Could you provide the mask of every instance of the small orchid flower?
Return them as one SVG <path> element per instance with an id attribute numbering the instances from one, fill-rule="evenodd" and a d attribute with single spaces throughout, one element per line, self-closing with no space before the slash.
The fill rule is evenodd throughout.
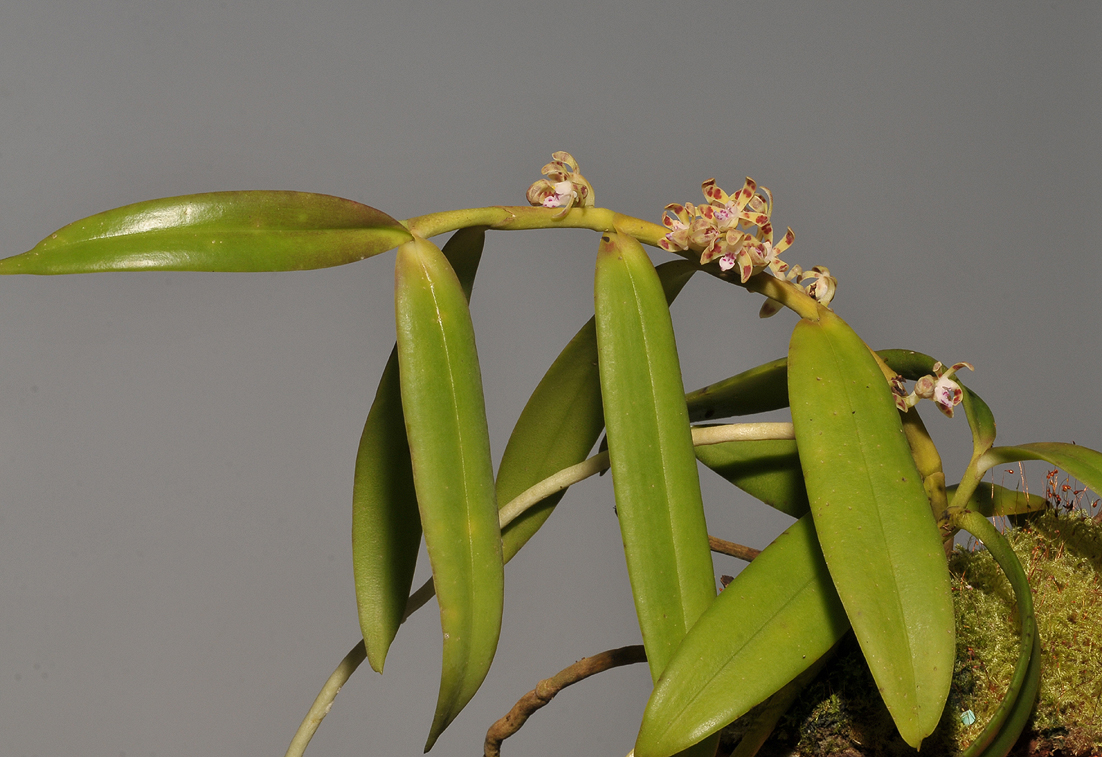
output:
<path id="1" fill-rule="evenodd" d="M 552 161 L 542 168 L 541 173 L 548 177 L 537 181 L 530 186 L 526 194 L 527 200 L 531 205 L 551 208 L 560 207 L 564 209 L 554 217 L 563 217 L 573 206 L 588 207 L 595 205 L 593 189 L 589 182 L 581 175 L 577 163 L 569 153 L 559 151 L 552 154 Z"/>
<path id="2" fill-rule="evenodd" d="M 940 362 L 934 364 L 934 370 L 937 378 L 932 391 L 932 398 L 939 410 L 948 417 L 953 417 L 953 408 L 963 400 L 963 389 L 952 379 L 962 367 L 974 371 L 973 366 L 965 362 L 956 363 L 945 371 Z"/>
<path id="3" fill-rule="evenodd" d="M 658 243 L 659 247 L 669 252 L 673 252 L 690 249 L 690 231 L 695 213 L 695 207 L 690 203 L 685 206 L 678 204 L 668 204 L 665 209 L 666 215 L 662 216 L 663 225 L 670 230 Z"/>
<path id="4" fill-rule="evenodd" d="M 810 271 L 802 272 L 797 280 L 799 284 L 804 285 L 804 282 L 811 281 L 805 287 L 808 294 L 822 304 L 828 306 L 835 294 L 837 286 L 837 279 L 830 275 L 829 269 L 824 266 L 814 266 Z"/>
<path id="5" fill-rule="evenodd" d="M 971 364 L 964 362 L 957 363 L 946 369 L 940 361 L 933 365 L 934 374 L 921 377 L 916 382 L 914 391 L 910 395 L 902 396 L 903 410 L 913 406 L 921 399 L 931 399 L 941 412 L 949 418 L 953 418 L 955 406 L 961 403 L 963 396 L 963 390 L 953 378 L 958 371 L 963 368 L 974 369 Z M 897 394 L 896 404 L 900 406 L 900 398 Z M 897 391 L 893 383 L 893 393 Z"/>

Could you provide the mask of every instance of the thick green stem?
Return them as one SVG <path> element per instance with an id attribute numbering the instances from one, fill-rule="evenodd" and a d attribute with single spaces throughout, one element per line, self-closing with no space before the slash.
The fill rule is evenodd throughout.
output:
<path id="1" fill-rule="evenodd" d="M 961 478 L 947 511 L 947 516 L 951 524 L 955 525 L 955 521 L 960 518 L 973 494 L 983 478 L 985 472 L 998 463 L 994 457 L 987 457 L 987 451 L 977 446 L 969 463 Z"/>
<path id="2" fill-rule="evenodd" d="M 426 238 L 469 226 L 487 226 L 491 228 L 505 230 L 521 230 L 567 228 L 580 228 L 603 232 L 614 231 L 618 226 L 642 242 L 655 245 L 665 232 L 663 227 L 616 213 L 608 209 L 595 207 L 575 208 L 560 216 L 561 211 L 555 208 L 523 206 L 493 206 L 488 207 L 439 212 L 408 219 L 402 222 L 411 233 Z"/>
<path id="3" fill-rule="evenodd" d="M 787 281 L 762 272 L 753 276 L 743 285 L 750 291 L 756 292 L 767 296 L 779 302 L 805 319 L 815 321 L 819 320 L 822 306 L 813 298 L 796 285 Z M 724 273 L 717 273 L 713 271 L 712 274 L 730 283 L 740 284 L 731 274 L 735 271 Z"/>
<path id="4" fill-rule="evenodd" d="M 616 231 L 630 236 L 645 244 L 655 247 L 668 231 L 663 226 L 599 207 L 573 208 L 560 216 L 560 209 L 526 206 L 493 206 L 487 207 L 439 212 L 403 220 L 403 225 L 416 236 L 427 238 L 466 227 L 481 226 L 502 230 L 524 230 L 566 228 L 579 228 L 602 232 Z M 753 276 L 744 284 L 739 281 L 734 271 L 724 272 L 713 264 L 701 267 L 702 271 L 728 282 L 774 299 L 804 318 L 819 320 L 819 304 L 795 284 L 762 272 Z M 688 260 L 698 262 L 697 252 L 682 251 L 675 253 Z"/>

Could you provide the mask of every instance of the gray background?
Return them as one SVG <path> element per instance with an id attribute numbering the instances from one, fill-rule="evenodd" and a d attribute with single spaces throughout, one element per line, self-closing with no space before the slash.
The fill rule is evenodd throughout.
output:
<path id="1" fill-rule="evenodd" d="M 777 224 L 797 230 L 790 262 L 828 265 L 841 281 L 835 308 L 874 347 L 909 347 L 977 366 L 971 384 L 993 406 L 1003 443 L 1054 439 L 1102 447 L 1098 387 L 1100 257 L 1100 6 L 1094 3 L 742 4 L 450 3 L 146 3 L 8 3 L 0 13 L 0 224 L 3 255 L 23 252 L 56 228 L 93 213 L 143 199 L 213 190 L 268 188 L 326 192 L 375 205 L 398 218 L 471 205 L 518 204 L 553 150 L 572 151 L 604 206 L 657 221 L 666 202 L 700 201 L 699 182 L 713 175 L 731 191 L 749 174 L 775 192 Z M 357 438 L 393 337 L 391 253 L 347 267 L 299 274 L 149 274 L 0 279 L 0 755 L 279 755 L 326 675 L 358 637 L 348 541 L 351 474 Z M 502 644 L 487 684 L 434 750 L 441 754 L 478 753 L 485 729 L 537 681 L 587 653 L 638 641 L 608 478 L 580 485 L 510 569 Z M 490 239 L 473 301 L 496 456 L 531 389 L 555 354 L 592 311 L 593 233 L 499 233 Z M 310 754 L 419 754 L 430 723 L 439 673 L 439 625 L 433 604 L 402 629 L 382 679 L 365 668 L 345 687 Z M 783 354 L 794 316 L 757 321 L 758 298 L 700 276 L 674 306 L 687 385 L 696 387 Z M 603 675 L 563 694 L 505 747 L 511 755 L 626 755 L 650 684 L 644 665 Z M 786 522 L 704 476 L 712 532 L 762 547 Z M 926 409 L 952 480 L 962 471 L 968 446 L 965 420 L 947 421 Z"/>

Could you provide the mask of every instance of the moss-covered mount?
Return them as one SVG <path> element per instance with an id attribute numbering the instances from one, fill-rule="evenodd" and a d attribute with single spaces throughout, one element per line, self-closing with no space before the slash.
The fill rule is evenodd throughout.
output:
<path id="1" fill-rule="evenodd" d="M 1102 756 L 1102 524 L 1079 511 L 1061 514 L 1049 509 L 1007 534 L 1032 586 L 1043 650 L 1041 685 L 1036 707 L 1025 732 L 1011 755 Z M 1018 635 L 1013 596 L 1009 583 L 986 550 L 958 549 L 950 559 L 958 628 L 957 660 L 950 695 L 938 729 L 923 744 L 922 755 L 961 755 L 981 731 L 1003 695 L 1017 656 Z M 881 757 L 919 754 L 899 738 L 855 641 L 850 634 L 840 645 L 835 656 L 779 722 L 771 738 L 758 753 L 762 757 L 795 756 L 802 757 Z M 754 715 L 753 711 L 725 730 L 723 754 L 731 754 Z"/>

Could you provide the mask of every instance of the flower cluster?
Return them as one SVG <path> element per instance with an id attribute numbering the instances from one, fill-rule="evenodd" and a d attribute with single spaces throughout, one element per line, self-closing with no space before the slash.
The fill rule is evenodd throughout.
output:
<path id="1" fill-rule="evenodd" d="M 903 379 L 897 376 L 892 382 L 892 390 L 897 407 L 904 412 L 922 399 L 933 400 L 939 410 L 948 417 L 952 418 L 954 414 L 954 407 L 962 402 L 963 391 L 958 383 L 952 379 L 961 368 L 975 369 L 970 363 L 959 362 L 946 369 L 941 362 L 936 362 L 933 367 L 934 374 L 921 377 L 916 381 L 914 391 L 907 395 Z"/>
<path id="2" fill-rule="evenodd" d="M 775 276 L 805 286 L 809 295 L 825 305 L 829 304 L 836 290 L 836 281 L 825 267 L 817 266 L 806 272 L 799 266 L 792 266 L 778 257 L 794 242 L 794 233 L 789 227 L 781 239 L 775 243 L 771 215 L 773 200 L 771 192 L 748 177 L 740 190 L 731 196 L 717 186 L 714 179 L 709 179 L 701 185 L 707 203 L 700 205 L 689 203 L 667 205 L 663 223 L 669 231 L 658 243 L 661 248 L 671 252 L 699 251 L 701 266 L 716 260 L 722 271 L 737 269 L 742 283 L 757 273 L 768 270 Z M 780 303 L 768 299 L 761 311 L 762 318 L 779 311 Z"/>
<path id="3" fill-rule="evenodd" d="M 789 266 L 777 257 L 793 243 L 794 235 L 790 227 L 782 240 L 774 244 L 771 220 L 772 196 L 768 189 L 759 187 L 748 177 L 743 187 L 733 195 L 729 195 L 716 185 L 714 179 L 706 180 L 701 187 L 708 203 L 698 206 L 691 203 L 667 205 L 663 223 L 670 230 L 658 245 L 669 252 L 696 250 L 701 251 L 700 264 L 706 264 L 718 258 L 720 268 L 725 271 L 738 267 L 743 284 L 752 275 L 768 268 L 777 276 L 783 276 Z"/>
<path id="4" fill-rule="evenodd" d="M 555 216 L 562 217 L 574 206 L 586 207 L 595 205 L 593 189 L 589 182 L 580 174 L 578 164 L 569 153 L 559 151 L 552 154 L 552 161 L 543 167 L 541 173 L 547 177 L 532 184 L 527 191 L 526 196 L 530 205 L 551 208 L 562 207 L 562 211 Z"/>

